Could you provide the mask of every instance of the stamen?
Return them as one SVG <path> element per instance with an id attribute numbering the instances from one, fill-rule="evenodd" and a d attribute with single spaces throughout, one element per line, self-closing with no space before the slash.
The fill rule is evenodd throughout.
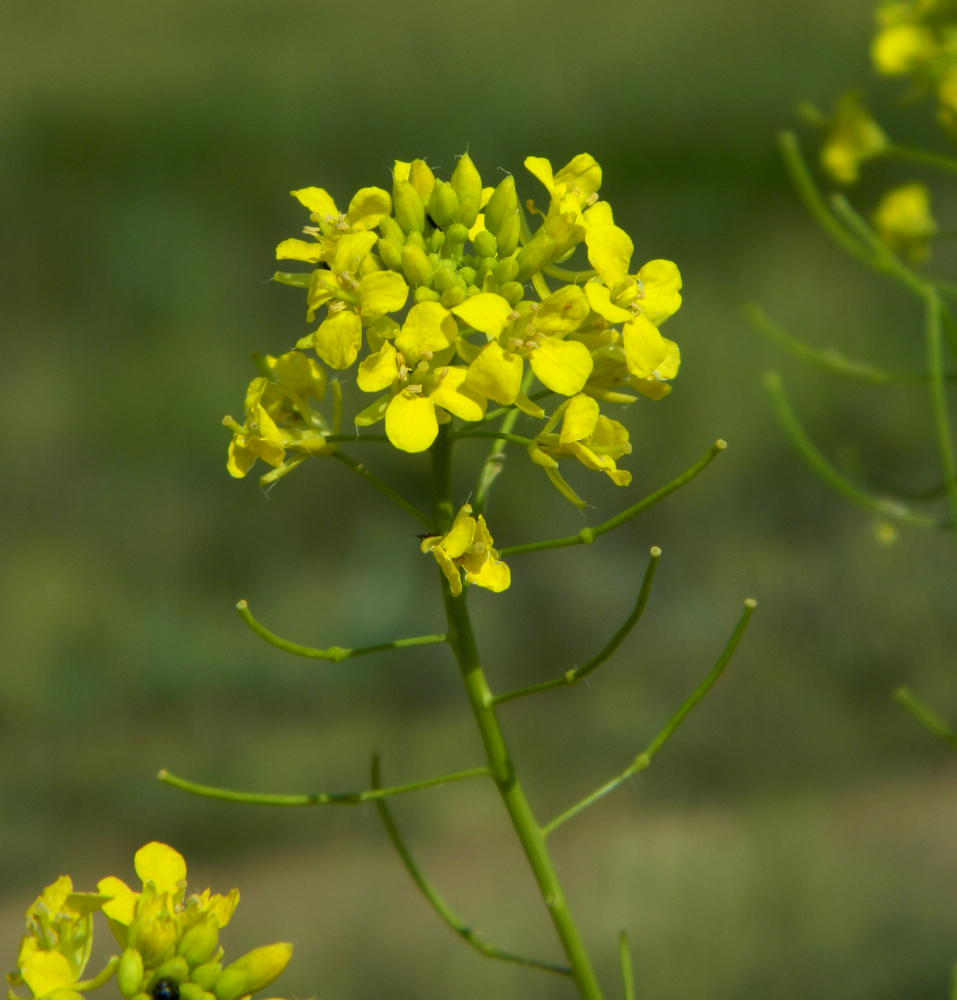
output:
<path id="1" fill-rule="evenodd" d="M 506 322 L 513 322 L 521 318 L 521 314 L 516 310 L 512 310 L 506 317 Z"/>
<path id="2" fill-rule="evenodd" d="M 411 384 L 406 386 L 404 390 L 406 393 L 415 394 L 421 394 L 423 391 L 423 386 L 420 384 Z"/>
<path id="3" fill-rule="evenodd" d="M 589 206 L 593 205 L 599 200 L 599 196 L 597 192 L 594 192 L 588 196 L 585 201 L 585 204 Z"/>
<path id="4" fill-rule="evenodd" d="M 335 314 L 345 309 L 345 303 L 340 300 L 332 300 L 327 305 L 328 314 Z"/>

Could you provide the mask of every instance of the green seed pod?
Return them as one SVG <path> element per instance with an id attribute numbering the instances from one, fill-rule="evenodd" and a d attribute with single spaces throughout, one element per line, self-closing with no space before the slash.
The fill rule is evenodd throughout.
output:
<path id="1" fill-rule="evenodd" d="M 514 307 L 524 298 L 524 287 L 519 281 L 510 281 L 499 286 L 498 293 L 504 298 Z"/>
<path id="2" fill-rule="evenodd" d="M 379 253 L 381 258 L 388 268 L 395 270 L 400 270 L 402 265 L 401 259 L 402 255 L 402 248 L 400 244 L 392 238 L 386 237 L 380 237 L 378 244 Z"/>
<path id="3" fill-rule="evenodd" d="M 494 273 L 496 283 L 501 285 L 516 280 L 519 270 L 518 262 L 512 258 L 508 258 L 499 262 L 496 267 Z"/>
<path id="4" fill-rule="evenodd" d="M 143 980 L 144 968 L 142 956 L 137 950 L 128 947 L 121 955 L 116 974 L 118 987 L 125 998 L 132 998 L 140 991 Z"/>
<path id="5" fill-rule="evenodd" d="M 485 208 L 485 227 L 498 236 L 502 224 L 518 212 L 518 199 L 513 175 L 507 175 L 499 184 L 491 196 Z"/>
<path id="6" fill-rule="evenodd" d="M 436 302 L 440 300 L 439 293 L 424 285 L 415 289 L 413 296 L 413 300 L 415 304 L 431 301 Z"/>
<path id="7" fill-rule="evenodd" d="M 201 966 L 211 958 L 218 946 L 218 924 L 212 916 L 207 917 L 187 930 L 180 939 L 177 948 L 177 954 L 183 957 L 191 968 Z"/>
<path id="8" fill-rule="evenodd" d="M 432 266 L 423 250 L 414 245 L 408 244 L 402 249 L 401 260 L 403 271 L 408 282 L 414 288 L 428 284 L 432 270 Z"/>
<path id="9" fill-rule="evenodd" d="M 503 222 L 497 234 L 498 246 L 498 254 L 500 258 L 509 257 L 517 249 L 521 228 L 521 216 L 516 213 Z"/>
<path id="10" fill-rule="evenodd" d="M 423 204 L 427 206 L 435 181 L 435 176 L 424 160 L 417 159 L 412 161 L 410 168 L 409 181 L 419 194 Z"/>
<path id="11" fill-rule="evenodd" d="M 479 257 L 488 258 L 495 258 L 498 248 L 497 241 L 493 233 L 485 230 L 478 232 L 472 242 L 473 248 L 475 252 Z"/>
<path id="12" fill-rule="evenodd" d="M 459 204 L 458 196 L 450 183 L 442 181 L 437 181 L 432 190 L 428 205 L 428 211 L 429 215 L 439 227 L 443 229 L 450 224 Z"/>
<path id="13" fill-rule="evenodd" d="M 404 232 L 408 234 L 413 230 L 422 231 L 425 227 L 425 208 L 418 191 L 407 181 L 400 181 L 395 183 L 393 190 L 393 201 L 396 220 Z"/>
<path id="14" fill-rule="evenodd" d="M 466 299 L 467 295 L 465 286 L 456 282 L 452 282 L 442 293 L 440 297 L 441 304 L 447 309 L 451 309 L 460 304 Z"/>
<path id="15" fill-rule="evenodd" d="M 192 982 L 201 987 L 204 991 L 210 991 L 222 971 L 222 964 L 219 962 L 209 962 L 192 970 L 190 978 Z"/>
<path id="16" fill-rule="evenodd" d="M 474 225 L 475 217 L 478 213 L 482 190 L 482 184 L 481 177 L 467 153 L 460 157 L 451 177 L 451 184 L 457 195 L 461 207 L 462 203 L 470 200 L 474 202 L 475 210 L 475 215 L 467 225 Z"/>
<path id="17" fill-rule="evenodd" d="M 479 213 L 479 199 L 471 198 L 461 199 L 454 215 L 454 220 L 463 224 L 469 229 L 475 224 Z"/>
<path id="18" fill-rule="evenodd" d="M 473 267 L 466 265 L 459 269 L 459 275 L 466 287 L 474 283 L 476 278 L 476 271 Z"/>
<path id="19" fill-rule="evenodd" d="M 527 281 L 551 261 L 555 246 L 553 241 L 547 235 L 541 234 L 533 238 L 519 253 L 516 259 L 519 267 L 518 280 L 522 282 Z"/>
<path id="20" fill-rule="evenodd" d="M 190 970 L 186 959 L 182 956 L 177 955 L 165 962 L 152 972 L 151 979 L 154 984 L 161 979 L 169 979 L 179 984 L 188 980 L 190 976 Z"/>
<path id="21" fill-rule="evenodd" d="M 180 1000 L 202 1000 L 205 992 L 198 984 L 187 982 L 179 985 L 179 990 Z"/>
<path id="22" fill-rule="evenodd" d="M 395 220 L 391 216 L 386 216 L 381 219 L 378 225 L 382 236 L 392 239 L 401 246 L 405 241 L 405 233 Z"/>
<path id="23" fill-rule="evenodd" d="M 434 253 L 439 251 L 444 246 L 446 239 L 444 232 L 440 229 L 435 229 L 431 234 L 428 243 L 429 251 Z"/>
<path id="24" fill-rule="evenodd" d="M 448 243 L 462 245 L 468 240 L 468 227 L 461 223 L 454 223 L 447 228 L 446 237 Z"/>

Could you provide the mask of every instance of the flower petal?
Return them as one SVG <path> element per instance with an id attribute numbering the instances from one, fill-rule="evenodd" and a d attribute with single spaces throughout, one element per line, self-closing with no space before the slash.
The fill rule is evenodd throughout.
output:
<path id="1" fill-rule="evenodd" d="M 668 354 L 668 349 L 660 333 L 647 317 L 641 314 L 623 326 L 623 342 L 628 370 L 640 378 L 645 378 L 653 373 L 657 366 L 663 362 Z"/>
<path id="2" fill-rule="evenodd" d="M 591 309 L 610 323 L 622 323 L 630 321 L 633 317 L 632 313 L 611 303 L 611 293 L 609 288 L 597 281 L 588 281 L 584 286 L 584 291 Z"/>
<path id="3" fill-rule="evenodd" d="M 508 301 L 501 296 L 494 293 L 487 292 L 474 295 L 452 308 L 452 312 L 469 326 L 484 333 L 490 338 L 499 337 L 506 325 L 512 308 Z"/>
<path id="4" fill-rule="evenodd" d="M 599 406 L 596 400 L 588 396 L 579 394 L 572 397 L 565 408 L 559 441 L 563 444 L 588 438 L 593 434 L 599 415 Z"/>
<path id="5" fill-rule="evenodd" d="M 165 844 L 153 841 L 139 849 L 134 856 L 134 866 L 137 874 L 144 884 L 148 881 L 153 883 L 158 894 L 162 894 L 173 888 L 180 882 L 185 881 L 187 872 L 185 860 L 177 851 Z"/>
<path id="6" fill-rule="evenodd" d="M 298 239 L 286 239 L 276 247 L 276 259 L 290 259 L 316 263 L 322 259 L 324 249 L 320 243 L 313 241 L 306 241 Z"/>
<path id="7" fill-rule="evenodd" d="M 439 369 L 436 373 L 436 385 L 429 394 L 429 398 L 435 404 L 463 420 L 475 422 L 481 420 L 486 411 L 486 398 L 466 384 L 469 368 L 456 366 Z"/>
<path id="8" fill-rule="evenodd" d="M 400 333 L 396 338 L 396 346 L 403 354 L 408 362 L 413 363 L 426 351 L 434 353 L 445 349 L 454 343 L 458 333 L 458 328 L 452 315 L 438 302 L 428 301 L 415 304 L 409 311 Z"/>
<path id="9" fill-rule="evenodd" d="M 314 333 L 313 340 L 315 351 L 330 367 L 341 370 L 350 367 L 355 361 L 362 344 L 362 327 L 360 318 L 350 310 L 346 309 L 329 315 Z"/>
<path id="10" fill-rule="evenodd" d="M 602 225 L 589 228 L 586 234 L 586 242 L 589 261 L 607 286 L 613 288 L 624 280 L 627 275 L 634 247 L 631 239 L 625 231 L 613 225 Z"/>
<path id="11" fill-rule="evenodd" d="M 22 978 L 30 988 L 35 997 L 43 997 L 58 988 L 69 988 L 73 986 L 75 978 L 67 958 L 58 951 L 48 950 L 38 950 L 27 956 L 20 971 Z"/>
<path id="12" fill-rule="evenodd" d="M 427 450 L 438 435 L 438 423 L 435 412 L 435 407 L 430 399 L 421 395 L 408 393 L 403 391 L 394 396 L 388 406 L 385 419 L 387 436 L 395 447 L 406 452 L 415 453 Z"/>
<path id="13" fill-rule="evenodd" d="M 520 391 L 523 371 L 523 361 L 519 355 L 504 351 L 497 341 L 492 340 L 469 366 L 466 382 L 471 389 L 503 405 L 510 405 L 515 401 Z"/>
<path id="14" fill-rule="evenodd" d="M 403 308 L 408 297 L 409 289 L 403 277 L 390 269 L 366 273 L 359 282 L 360 307 L 363 315 L 369 317 L 397 311 Z"/>
<path id="15" fill-rule="evenodd" d="M 103 913 L 112 920 L 125 926 L 129 925 L 134 917 L 136 902 L 140 894 L 132 890 L 120 878 L 109 876 L 97 882 L 97 889 L 102 894 L 112 896 L 111 900 L 102 907 Z"/>
<path id="16" fill-rule="evenodd" d="M 309 187 L 292 191 L 291 194 L 299 200 L 310 212 L 319 216 L 324 219 L 337 217 L 339 213 L 332 197 L 323 189 L 315 187 Z"/>
<path id="17" fill-rule="evenodd" d="M 376 187 L 367 187 L 359 190 L 351 200 L 346 216 L 351 228 L 358 230 L 369 230 L 376 226 L 383 217 L 390 215 L 392 208 L 391 196 L 383 189 Z"/>
<path id="18" fill-rule="evenodd" d="M 536 376 L 546 387 L 564 395 L 570 396 L 580 392 L 593 368 L 593 362 L 589 351 L 583 344 L 573 341 L 559 340 L 553 337 L 547 337 L 541 342 L 539 347 L 530 354 L 529 361 Z"/>
<path id="19" fill-rule="evenodd" d="M 534 325 L 537 330 L 548 333 L 566 333 L 576 330 L 589 313 L 590 307 L 584 291 L 579 286 L 567 285 L 550 295 L 541 303 L 534 317 Z"/>
<path id="20" fill-rule="evenodd" d="M 638 272 L 637 277 L 641 284 L 645 296 L 637 301 L 642 314 L 658 326 L 679 309 L 682 302 L 680 292 L 682 282 L 679 270 L 673 262 L 659 259 L 647 262 Z"/>
<path id="21" fill-rule="evenodd" d="M 357 372 L 357 385 L 363 392 L 379 392 L 391 386 L 398 376 L 398 368 L 396 360 L 396 348 L 389 342 L 385 342 L 379 351 L 369 355 L 359 364 Z"/>

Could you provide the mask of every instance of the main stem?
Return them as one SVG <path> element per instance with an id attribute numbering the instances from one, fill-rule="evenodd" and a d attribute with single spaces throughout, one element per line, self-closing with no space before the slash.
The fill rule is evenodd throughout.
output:
<path id="1" fill-rule="evenodd" d="M 448 641 L 454 652 L 484 745 L 491 773 L 530 865 L 547 909 L 563 946 L 582 1000 L 603 1000 L 601 990 L 548 851 L 542 831 L 533 814 L 517 776 L 492 703 L 493 698 L 482 669 L 466 603 L 467 590 L 456 597 L 452 595 L 445 578 L 441 576 L 444 601 L 448 624 Z M 448 425 L 443 425 L 432 449 L 433 511 L 437 530 L 444 535 L 450 528 L 455 514 L 452 496 L 452 443 L 448 436 Z"/>

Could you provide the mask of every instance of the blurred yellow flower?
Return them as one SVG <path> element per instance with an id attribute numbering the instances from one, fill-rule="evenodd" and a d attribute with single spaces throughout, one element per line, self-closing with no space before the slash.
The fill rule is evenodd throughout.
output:
<path id="1" fill-rule="evenodd" d="M 828 124 L 828 133 L 820 154 L 822 166 L 838 183 L 849 184 L 856 182 L 859 178 L 861 163 L 883 153 L 889 144 L 884 132 L 862 104 L 860 92 L 849 92 L 840 96 Z"/>
<path id="2" fill-rule="evenodd" d="M 872 215 L 872 221 L 882 241 L 891 249 L 908 257 L 914 261 L 921 261 L 928 256 L 931 241 L 938 231 L 938 225 L 930 210 L 930 199 L 928 190 L 923 184 L 913 183 L 893 189 L 884 195 Z"/>
<path id="3" fill-rule="evenodd" d="M 430 536 L 422 540 L 420 551 L 432 553 L 447 579 L 453 596 L 461 594 L 463 588 L 460 570 L 464 570 L 467 582 L 498 593 L 510 586 L 510 571 L 508 566 L 500 560 L 498 551 L 493 548 L 493 540 L 488 530 L 483 516 L 472 518 L 472 507 L 466 503 L 460 509 L 448 534 L 441 536 Z"/>

